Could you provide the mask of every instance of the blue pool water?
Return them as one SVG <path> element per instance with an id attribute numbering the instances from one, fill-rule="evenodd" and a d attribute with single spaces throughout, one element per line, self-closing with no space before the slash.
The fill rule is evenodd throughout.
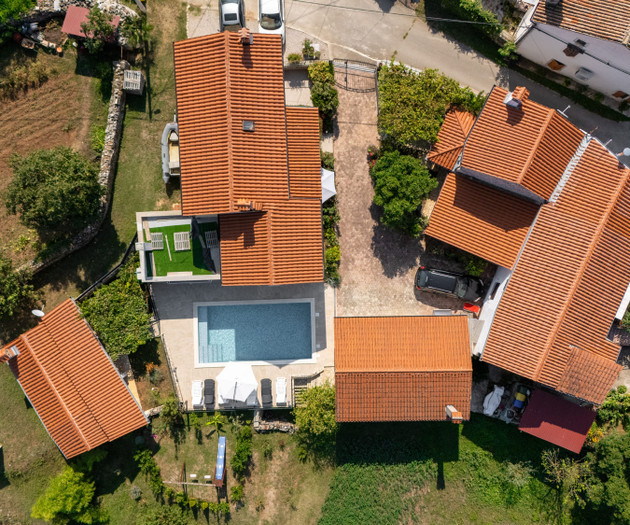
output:
<path id="1" fill-rule="evenodd" d="M 237 361 L 264 361 L 304 359 L 312 357 L 311 303 L 274 303 L 198 306 L 198 313 L 199 364 L 218 362 Z"/>

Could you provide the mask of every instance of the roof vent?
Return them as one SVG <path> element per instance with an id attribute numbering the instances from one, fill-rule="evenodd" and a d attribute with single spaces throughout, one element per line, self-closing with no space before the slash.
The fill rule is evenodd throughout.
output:
<path id="1" fill-rule="evenodd" d="M 7 362 L 12 358 L 20 354 L 19 350 L 16 345 L 12 345 L 11 347 L 7 347 L 4 352 L 0 356 L 0 363 Z"/>
<path id="2" fill-rule="evenodd" d="M 255 124 L 254 121 L 250 120 L 243 120 L 242 127 L 243 131 L 246 131 L 253 132 L 255 128 Z"/>
<path id="3" fill-rule="evenodd" d="M 551 7 L 557 7 L 560 2 L 560 0 L 546 0 L 546 6 Z"/>
<path id="4" fill-rule="evenodd" d="M 463 421 L 463 417 L 460 411 L 459 411 L 452 405 L 447 405 L 445 411 L 446 409 L 446 415 L 448 419 L 449 420 L 454 423 L 458 424 L 462 422 Z"/>
<path id="5" fill-rule="evenodd" d="M 253 33 L 246 27 L 242 27 L 238 32 L 241 44 L 246 45 L 252 45 L 253 43 Z"/>
<path id="6" fill-rule="evenodd" d="M 512 92 L 508 92 L 504 100 L 505 105 L 511 108 L 519 109 L 522 107 L 522 103 L 529 98 L 529 92 L 526 88 L 521 86 L 522 87 L 516 87 Z"/>

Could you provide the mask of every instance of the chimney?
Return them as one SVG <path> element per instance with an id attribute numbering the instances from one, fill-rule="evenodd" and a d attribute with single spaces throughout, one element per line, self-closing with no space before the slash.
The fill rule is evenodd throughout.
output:
<path id="1" fill-rule="evenodd" d="M 457 411 L 455 407 L 452 405 L 447 405 L 446 408 L 446 414 L 448 419 L 452 422 L 456 424 L 459 424 L 463 422 L 463 417 L 461 413 L 462 412 Z"/>
<path id="2" fill-rule="evenodd" d="M 16 345 L 12 345 L 11 347 L 7 347 L 4 352 L 0 355 L 0 363 L 7 363 L 10 359 L 14 357 L 20 353 L 19 350 Z"/>
<path id="3" fill-rule="evenodd" d="M 253 33 L 246 27 L 242 27 L 238 32 L 241 44 L 246 45 L 252 45 L 253 43 Z"/>
<path id="4" fill-rule="evenodd" d="M 522 103 L 527 99 L 529 95 L 529 91 L 524 87 L 516 87 L 513 92 L 508 92 L 504 99 L 504 103 L 507 107 L 516 109 L 520 109 L 522 107 Z"/>

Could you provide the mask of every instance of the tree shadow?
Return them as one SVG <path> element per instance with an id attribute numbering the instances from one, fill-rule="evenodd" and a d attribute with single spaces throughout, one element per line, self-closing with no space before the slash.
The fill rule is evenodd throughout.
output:
<path id="1" fill-rule="evenodd" d="M 136 438 L 142 434 L 142 431 L 138 431 L 102 446 L 108 453 L 105 459 L 95 464 L 93 468 L 93 475 L 95 480 L 97 495 L 112 494 L 122 485 L 132 482 L 139 475 L 139 468 L 136 461 L 133 457 L 137 449 Z"/>
<path id="2" fill-rule="evenodd" d="M 377 223 L 373 228 L 373 235 L 371 245 L 372 250 L 374 254 L 380 261 L 385 275 L 389 278 L 391 278 L 404 274 L 412 268 L 417 267 L 424 252 L 419 238 L 412 238 L 403 233 L 393 230 L 379 221 L 382 214 L 381 208 L 372 203 L 370 207 L 370 213 L 372 217 Z"/>
<path id="3" fill-rule="evenodd" d="M 159 350 L 159 339 L 155 338 L 140 346 L 137 351 L 129 355 L 129 359 L 134 377 L 140 377 L 146 374 L 147 370 L 146 365 L 152 363 L 158 366 L 161 364 L 161 360 Z"/>

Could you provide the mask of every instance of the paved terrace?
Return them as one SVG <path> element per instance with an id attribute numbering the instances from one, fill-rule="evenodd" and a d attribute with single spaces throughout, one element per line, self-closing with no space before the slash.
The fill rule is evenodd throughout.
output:
<path id="1" fill-rule="evenodd" d="M 193 303 L 202 302 L 244 301 L 313 298 L 315 315 L 315 363 L 288 364 L 279 366 L 270 364 L 252 366 L 259 385 L 261 379 L 271 378 L 274 407 L 276 400 L 275 382 L 277 377 L 285 377 L 287 381 L 287 404 L 282 406 L 292 406 L 292 377 L 316 376 L 315 383 L 333 378 L 334 353 L 333 342 L 333 320 L 335 313 L 335 291 L 322 283 L 278 286 L 225 287 L 215 282 L 198 283 L 153 283 L 152 291 L 159 319 L 160 331 L 163 336 L 178 392 L 182 401 L 191 409 L 191 397 L 192 381 L 198 380 L 213 379 L 223 370 L 223 366 L 194 368 L 194 320 Z M 261 399 L 259 386 L 257 403 L 260 407 Z M 218 389 L 217 382 L 215 394 L 216 401 Z"/>

